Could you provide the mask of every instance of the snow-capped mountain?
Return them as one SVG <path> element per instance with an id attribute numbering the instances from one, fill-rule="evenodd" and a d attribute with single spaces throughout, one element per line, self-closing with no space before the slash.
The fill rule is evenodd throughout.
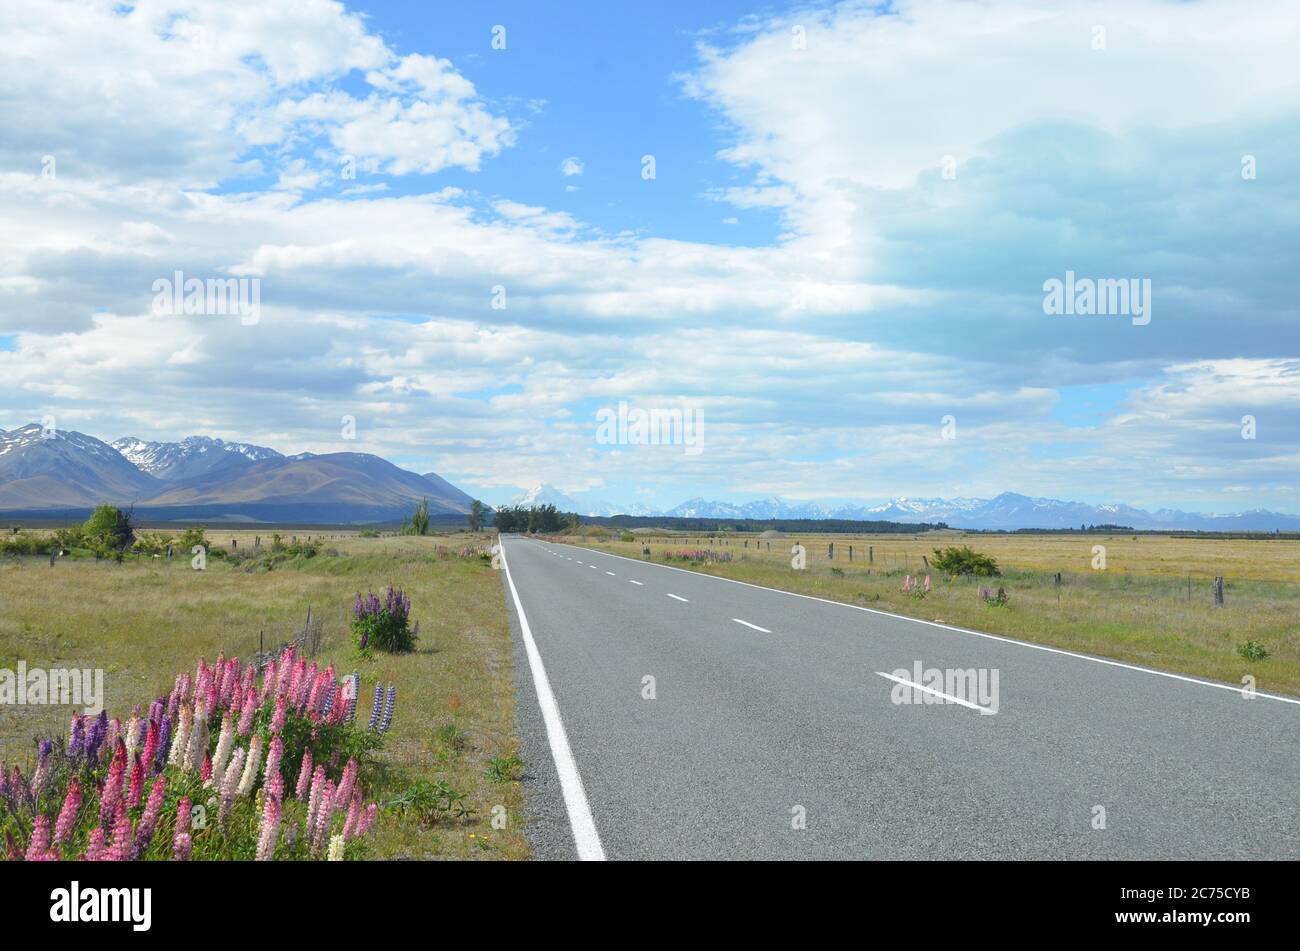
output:
<path id="1" fill-rule="evenodd" d="M 675 517 L 760 519 L 824 519 L 832 516 L 826 507 L 816 502 L 797 502 L 774 497 L 742 503 L 712 501 L 697 497 L 686 501 L 666 511 L 663 515 Z"/>
<path id="2" fill-rule="evenodd" d="M 165 481 L 177 481 L 204 474 L 219 466 L 237 465 L 242 461 L 254 462 L 283 456 L 275 450 L 264 447 L 203 436 L 191 436 L 176 442 L 147 442 L 134 437 L 123 437 L 113 442 L 112 446 L 140 470 Z"/>
<path id="3" fill-rule="evenodd" d="M 75 431 L 44 428 L 34 423 L 7 432 L 0 429 L 0 510 L 92 505 L 102 502 L 130 503 L 157 493 L 161 485 L 158 480 L 136 468 L 111 446 L 95 438 Z"/>

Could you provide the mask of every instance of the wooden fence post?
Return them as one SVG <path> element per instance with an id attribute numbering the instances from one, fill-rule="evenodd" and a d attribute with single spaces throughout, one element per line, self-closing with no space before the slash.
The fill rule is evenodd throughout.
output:
<path id="1" fill-rule="evenodd" d="M 1214 601 L 1217 606 L 1223 606 L 1225 602 L 1224 599 L 1224 580 L 1222 576 L 1217 576 L 1214 580 Z"/>

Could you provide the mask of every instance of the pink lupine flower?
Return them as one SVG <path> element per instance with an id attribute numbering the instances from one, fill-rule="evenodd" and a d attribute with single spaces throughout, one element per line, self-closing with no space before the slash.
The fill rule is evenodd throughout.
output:
<path id="1" fill-rule="evenodd" d="M 48 817 L 39 814 L 35 820 L 30 840 L 25 855 L 26 861 L 37 861 L 44 860 L 50 846 L 50 833 Z"/>
<path id="2" fill-rule="evenodd" d="M 924 581 L 924 588 L 927 593 L 931 590 L 931 577 L 927 574 Z"/>
<path id="3" fill-rule="evenodd" d="M 295 798 L 302 801 L 306 798 L 312 774 L 312 760 L 310 748 L 304 750 L 295 790 Z"/>
<path id="4" fill-rule="evenodd" d="M 375 820 L 378 808 L 376 803 L 370 803 L 363 814 L 359 823 L 359 828 L 357 832 L 358 837 L 363 836 L 369 831 Z"/>
<path id="5" fill-rule="evenodd" d="M 277 735 L 272 738 L 268 752 L 264 774 L 264 785 L 270 782 L 273 777 L 278 775 L 281 760 L 283 756 L 284 744 L 282 737 Z"/>
<path id="6" fill-rule="evenodd" d="M 140 733 L 142 726 L 141 718 L 137 715 L 133 715 L 128 722 L 126 730 L 126 746 L 130 757 L 134 760 L 140 749 Z"/>
<path id="7" fill-rule="evenodd" d="M 346 716 L 347 708 L 344 686 L 340 684 L 335 686 L 329 716 L 327 722 L 332 725 L 337 725 L 343 722 Z"/>
<path id="8" fill-rule="evenodd" d="M 179 722 L 169 750 L 168 761 L 170 765 L 182 767 L 189 744 L 189 737 L 194 724 L 193 711 L 187 703 L 179 708 Z"/>
<path id="9" fill-rule="evenodd" d="M 323 701 L 322 692 L 326 686 L 325 676 L 322 674 L 316 676 L 313 680 L 308 693 L 307 704 L 307 709 L 310 713 L 314 713 L 318 712 Z"/>
<path id="10" fill-rule="evenodd" d="M 211 777 L 213 768 L 212 761 L 210 756 L 205 756 L 200 772 L 200 780 L 206 784 Z"/>
<path id="11" fill-rule="evenodd" d="M 350 802 L 358 773 L 358 766 L 355 758 L 350 758 L 345 767 L 338 785 L 338 802 L 341 808 Z"/>
<path id="12" fill-rule="evenodd" d="M 105 742 L 106 747 L 111 748 L 116 745 L 116 741 L 121 734 L 121 724 L 119 719 L 114 718 L 109 722 Z"/>
<path id="13" fill-rule="evenodd" d="M 190 859 L 192 847 L 192 838 L 190 834 L 185 832 L 178 832 L 175 836 L 173 842 L 173 854 L 176 861 L 187 861 Z"/>
<path id="14" fill-rule="evenodd" d="M 353 794 L 348 810 L 343 830 L 344 839 L 349 840 L 355 837 L 362 813 L 362 795 L 358 789 Z"/>
<path id="15" fill-rule="evenodd" d="M 136 758 L 131 768 L 129 787 L 126 802 L 127 807 L 133 809 L 139 807 L 141 800 L 143 788 L 143 764 L 141 759 Z"/>
<path id="16" fill-rule="evenodd" d="M 269 791 L 269 794 L 278 798 L 283 801 L 285 789 L 285 784 L 282 774 L 277 771 L 269 779 L 264 786 L 264 790 Z"/>
<path id="17" fill-rule="evenodd" d="M 117 809 L 112 842 L 104 857 L 108 861 L 125 861 L 129 859 L 132 851 L 132 830 L 130 820 L 124 807 L 119 803 Z"/>
<path id="18" fill-rule="evenodd" d="M 90 833 L 87 849 L 83 857 L 84 861 L 103 861 L 106 851 L 106 835 L 102 827 L 96 826 Z"/>
<path id="19" fill-rule="evenodd" d="M 281 803 L 279 797 L 274 795 L 267 795 L 265 802 L 256 853 L 256 861 L 270 861 L 273 857 L 281 819 Z"/>
<path id="20" fill-rule="evenodd" d="M 66 842 L 69 838 L 75 826 L 82 799 L 81 786 L 78 777 L 74 775 L 70 780 L 63 804 L 56 822 L 53 843 L 57 845 Z"/>
<path id="21" fill-rule="evenodd" d="M 236 749 L 229 766 L 224 776 L 220 791 L 219 812 L 219 819 L 223 825 L 228 817 L 231 809 L 242 772 L 246 755 L 246 751 L 242 747 Z"/>
<path id="22" fill-rule="evenodd" d="M 208 723 L 209 708 L 203 698 L 199 698 L 195 702 L 192 718 L 192 723 L 184 756 L 181 765 L 184 770 L 189 771 L 200 769 L 206 755 L 209 736 Z"/>
<path id="23" fill-rule="evenodd" d="M 246 665 L 240 685 L 240 689 L 245 693 L 249 690 L 256 688 L 256 669 L 254 664 L 250 663 Z"/>
<path id="24" fill-rule="evenodd" d="M 239 722 L 238 730 L 239 736 L 247 736 L 252 728 L 255 713 L 257 708 L 256 697 L 256 693 L 251 690 L 245 695 Z"/>
<path id="25" fill-rule="evenodd" d="M 287 700 L 285 696 L 281 695 L 276 698 L 275 707 L 271 722 L 270 727 L 272 733 L 279 733 L 285 726 L 287 719 Z"/>

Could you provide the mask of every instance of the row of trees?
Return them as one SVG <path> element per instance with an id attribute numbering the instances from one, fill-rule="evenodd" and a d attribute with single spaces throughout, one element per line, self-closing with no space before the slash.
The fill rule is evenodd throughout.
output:
<path id="1" fill-rule="evenodd" d="M 560 512 L 552 503 L 539 506 L 528 507 L 520 506 L 505 506 L 497 509 L 493 525 L 501 532 L 538 533 L 551 533 L 578 527 L 579 521 L 578 513 Z"/>
<path id="2" fill-rule="evenodd" d="M 427 497 L 418 504 L 410 517 L 404 519 L 400 530 L 402 534 L 423 536 L 429 534 L 430 524 L 429 503 Z M 476 499 L 472 503 L 467 516 L 468 527 L 471 532 L 477 532 L 482 530 L 486 508 L 482 502 Z"/>

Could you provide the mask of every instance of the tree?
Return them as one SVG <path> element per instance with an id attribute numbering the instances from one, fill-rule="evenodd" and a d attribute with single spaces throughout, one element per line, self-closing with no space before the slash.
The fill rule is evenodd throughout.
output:
<path id="1" fill-rule="evenodd" d="M 124 512 L 111 505 L 101 505 L 96 508 L 82 528 L 86 543 L 98 558 L 111 556 L 121 563 L 125 554 L 134 543 L 135 537 L 132 511 Z"/>
<path id="2" fill-rule="evenodd" d="M 934 549 L 933 567 L 952 575 L 971 575 L 987 577 L 1000 575 L 999 567 L 992 557 L 976 552 L 967 546 Z"/>
<path id="3" fill-rule="evenodd" d="M 403 522 L 401 530 L 403 534 L 424 536 L 428 534 L 430 524 L 428 499 L 424 498 L 417 506 L 411 517 Z"/>
<path id="4" fill-rule="evenodd" d="M 472 502 L 467 518 L 470 531 L 476 533 L 481 530 L 483 522 L 484 507 L 481 501 L 475 499 Z"/>

